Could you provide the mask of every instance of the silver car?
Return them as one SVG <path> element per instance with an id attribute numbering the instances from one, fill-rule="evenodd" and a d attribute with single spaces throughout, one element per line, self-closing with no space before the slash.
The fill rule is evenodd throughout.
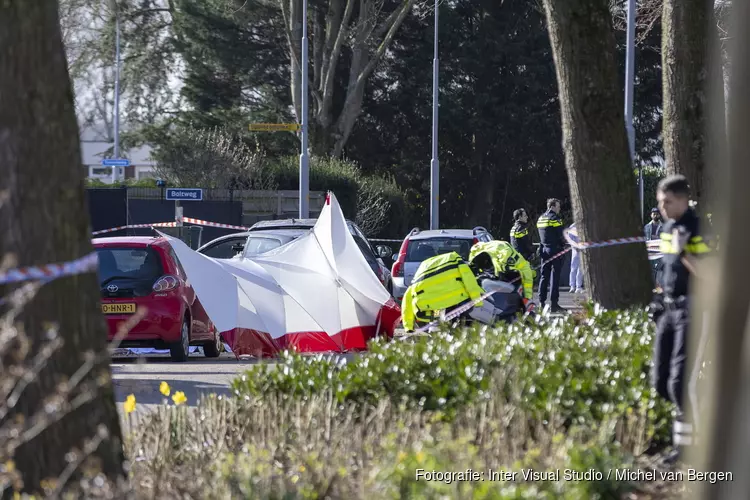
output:
<path id="1" fill-rule="evenodd" d="M 393 284 L 393 297 L 400 302 L 406 290 L 410 285 L 414 275 L 419 266 L 424 260 L 437 255 L 456 251 L 464 260 L 468 260 L 470 249 L 476 242 L 488 242 L 494 240 L 493 236 L 484 228 L 480 226 L 471 229 L 451 229 L 422 231 L 418 228 L 414 228 L 404 240 L 398 255 L 393 256 L 394 262 L 391 273 Z"/>

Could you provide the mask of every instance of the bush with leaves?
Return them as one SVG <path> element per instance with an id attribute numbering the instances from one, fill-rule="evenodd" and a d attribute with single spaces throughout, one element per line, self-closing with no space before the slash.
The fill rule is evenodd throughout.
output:
<path id="1" fill-rule="evenodd" d="M 426 410 L 440 411 L 443 418 L 452 419 L 458 410 L 475 401 L 486 397 L 490 388 L 501 389 L 537 421 L 558 421 L 565 425 L 597 426 L 608 420 L 616 421 L 621 432 L 633 425 L 645 425 L 643 436 L 660 438 L 668 433 L 669 407 L 651 389 L 648 376 L 654 327 L 643 311 L 612 312 L 594 308 L 586 318 L 553 319 L 543 316 L 493 328 L 479 327 L 457 330 L 446 330 L 412 342 L 376 342 L 371 345 L 369 354 L 347 362 L 324 357 L 285 353 L 275 366 L 259 368 L 234 381 L 232 387 L 236 394 L 258 397 L 273 393 L 300 400 L 330 390 L 339 402 L 352 401 L 363 404 L 373 404 L 382 399 Z"/>
<path id="2" fill-rule="evenodd" d="M 392 177 L 366 176 L 354 162 L 327 157 L 312 157 L 310 169 L 310 191 L 334 191 L 345 216 L 354 221 L 368 237 L 389 236 L 404 236 L 406 219 L 405 214 L 406 208 L 404 194 Z M 297 157 L 284 157 L 269 163 L 268 171 L 274 180 L 279 189 L 299 189 L 299 161 Z"/>
<path id="3" fill-rule="evenodd" d="M 158 144 L 153 153 L 153 159 L 157 162 L 156 173 L 172 186 L 199 186 L 203 188 L 268 190 L 276 189 L 273 178 L 267 174 L 264 155 L 258 151 L 253 151 L 238 138 L 220 129 L 200 129 L 188 127 L 182 127 L 172 131 Z"/>

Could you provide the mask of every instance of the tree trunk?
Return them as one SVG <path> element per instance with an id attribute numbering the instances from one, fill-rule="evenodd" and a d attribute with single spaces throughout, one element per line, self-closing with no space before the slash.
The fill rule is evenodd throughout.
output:
<path id="1" fill-rule="evenodd" d="M 704 136 L 707 132 L 705 105 L 707 94 L 709 48 L 713 31 L 708 21 L 713 15 L 713 0 L 664 0 L 662 22 L 663 117 L 663 139 L 667 173 L 685 175 L 690 183 L 694 198 L 699 201 L 705 194 L 704 178 L 706 141 Z"/>
<path id="2" fill-rule="evenodd" d="M 84 193 L 80 146 L 71 88 L 58 19 L 58 1 L 8 0 L 0 4 L 0 187 L 0 193 L 5 192 L 6 199 L 0 208 L 0 256 L 15 258 L 10 267 L 39 265 L 77 259 L 92 252 L 89 218 Z M 107 336 L 100 308 L 99 288 L 96 272 L 56 280 L 44 286 L 18 317 L 31 343 L 31 353 L 36 353 L 47 340 L 48 325 L 57 324 L 63 343 L 27 389 L 6 421 L 22 416 L 31 424 L 31 416 L 40 411 L 44 413 L 44 399 L 55 394 L 59 383 L 70 378 L 83 363 L 85 352 L 106 353 Z M 71 400 L 86 390 L 93 399 L 64 416 L 18 448 L 14 460 L 23 477 L 25 491 L 40 491 L 39 480 L 58 477 L 66 466 L 66 455 L 73 447 L 83 451 L 85 439 L 97 438 L 100 426 L 105 426 L 107 434 L 91 456 L 103 473 L 113 480 L 124 479 L 121 433 L 112 391 L 109 358 L 105 354 L 66 399 Z M 92 387 L 102 380 L 106 382 L 104 391 Z M 10 287 L 0 287 L 3 295 Z"/>
<path id="3" fill-rule="evenodd" d="M 710 339 L 708 347 L 713 359 L 705 390 L 698 395 L 701 412 L 705 414 L 699 423 L 700 441 L 705 447 L 705 462 L 691 462 L 699 470 L 733 472 L 733 480 L 701 484 L 693 498 L 731 499 L 748 497 L 750 478 L 746 473 L 747 449 L 750 432 L 747 424 L 750 417 L 750 363 L 748 347 L 748 316 L 750 293 L 747 284 L 750 279 L 750 268 L 745 263 L 750 242 L 750 234 L 737 228 L 743 227 L 745 214 L 750 210 L 750 199 L 746 192 L 750 177 L 750 143 L 747 139 L 747 131 L 750 127 L 750 96 L 747 91 L 750 80 L 750 4 L 736 0 L 732 6 L 732 24 L 730 35 L 733 65 L 730 78 L 729 98 L 729 161 L 723 164 L 712 150 L 710 160 L 716 163 L 717 185 L 711 194 L 717 206 L 714 223 L 721 240 L 718 258 L 702 262 L 698 271 L 702 282 L 691 286 L 699 294 L 696 303 L 704 305 L 709 311 L 708 335 Z M 715 134 L 714 123 L 725 119 L 723 100 L 718 103 L 713 95 L 709 109 L 711 113 L 711 135 Z M 702 326 L 693 313 L 690 335 L 691 351 L 695 352 Z M 690 357 L 688 366 L 692 366 L 694 358 Z"/>
<path id="4" fill-rule="evenodd" d="M 618 79 L 616 47 L 608 0 L 543 0 L 556 68 L 562 115 L 563 144 L 574 212 L 582 241 L 594 241 L 641 235 L 635 179 L 633 175 L 624 124 L 624 99 Z M 652 284 L 645 246 L 641 243 L 589 250 L 583 253 L 586 283 L 594 300 L 608 309 L 648 303 Z"/>

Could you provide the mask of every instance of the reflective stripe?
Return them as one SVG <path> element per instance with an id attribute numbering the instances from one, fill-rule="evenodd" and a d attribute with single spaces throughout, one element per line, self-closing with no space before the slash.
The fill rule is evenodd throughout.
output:
<path id="1" fill-rule="evenodd" d="M 516 238 L 521 238 L 528 235 L 528 231 L 526 230 L 527 231 L 517 232 L 511 232 L 511 236 L 515 237 Z"/>
<path id="2" fill-rule="evenodd" d="M 688 253 L 700 255 L 701 254 L 709 253 L 710 249 L 706 243 L 702 241 L 698 243 L 688 243 L 686 246 L 686 250 Z"/>
<path id="3" fill-rule="evenodd" d="M 430 278 L 438 275 L 458 268 L 459 264 L 457 263 L 450 263 L 444 266 L 433 269 L 423 275 L 415 276 L 413 280 L 413 284 L 415 284 Z M 455 278 L 460 276 L 459 273 L 450 273 L 450 277 Z"/>
<path id="4" fill-rule="evenodd" d="M 689 435 L 677 434 L 673 434 L 673 444 L 677 446 L 688 446 L 692 445 L 694 441 L 692 437 Z"/>
<path id="5" fill-rule="evenodd" d="M 693 428 L 691 423 L 683 422 L 676 419 L 673 423 L 673 431 L 680 433 L 693 433 Z"/>

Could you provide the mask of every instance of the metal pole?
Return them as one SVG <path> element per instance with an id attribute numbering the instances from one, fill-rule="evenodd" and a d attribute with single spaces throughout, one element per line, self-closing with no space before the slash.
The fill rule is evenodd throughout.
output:
<path id="1" fill-rule="evenodd" d="M 432 137 L 431 183 L 430 192 L 430 229 L 435 230 L 439 229 L 439 172 L 438 149 L 438 69 L 439 65 L 438 54 L 438 13 L 439 1 L 435 0 L 434 9 L 434 48 L 433 71 L 433 98 Z"/>
<path id="2" fill-rule="evenodd" d="M 116 44 L 115 80 L 114 97 L 114 159 L 120 159 L 119 142 L 119 102 L 120 94 L 119 90 L 120 70 L 120 33 L 119 10 L 116 2 L 113 2 L 115 10 Z M 112 175 L 113 184 L 117 182 L 119 178 L 118 171 L 120 167 L 113 166 Z"/>
<path id="3" fill-rule="evenodd" d="M 301 143 L 300 165 L 299 180 L 299 218 L 304 219 L 309 217 L 309 167 L 308 144 L 308 50 L 307 27 L 307 0 L 303 0 L 303 22 L 302 49 L 302 68 L 301 111 L 302 115 L 301 120 L 301 130 L 302 134 Z"/>
<path id="4" fill-rule="evenodd" d="M 635 53 L 635 40 L 636 0 L 628 0 L 627 5 L 627 26 L 626 49 L 625 105 L 625 116 L 631 162 L 634 167 L 636 160 L 635 151 L 635 133 L 633 123 L 633 116 Z M 644 205 L 643 176 L 642 167 L 638 166 L 639 182 L 638 180 L 641 220 L 644 221 Z"/>

